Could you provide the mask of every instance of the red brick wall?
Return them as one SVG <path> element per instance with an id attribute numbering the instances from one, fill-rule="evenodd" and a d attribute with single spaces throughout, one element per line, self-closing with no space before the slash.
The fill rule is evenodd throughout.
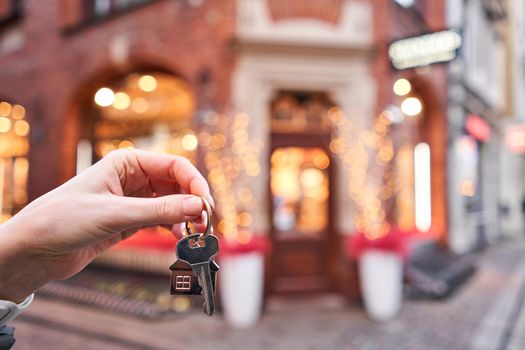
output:
<path id="1" fill-rule="evenodd" d="M 418 95 L 422 98 L 425 105 L 425 114 L 422 121 L 423 133 L 419 138 L 429 143 L 431 150 L 431 164 L 432 218 L 432 229 L 441 235 L 444 241 L 447 230 L 447 135 L 446 97 L 447 77 L 446 67 L 442 65 L 435 65 L 421 69 L 415 69 L 398 72 L 391 70 L 389 81 L 385 80 L 383 63 L 388 61 L 388 53 L 385 49 L 390 41 L 404 37 L 414 36 L 429 32 L 443 29 L 445 25 L 444 0 L 427 1 L 419 8 L 425 12 L 418 14 L 413 14 L 390 1 L 389 10 L 376 11 L 376 29 L 378 33 L 376 37 L 379 55 L 384 57 L 377 63 L 382 69 L 377 72 L 377 78 L 384 87 L 379 87 L 380 103 L 392 96 L 392 82 L 401 76 L 410 79 Z M 384 17 L 389 17 L 389 29 L 385 30 L 381 24 L 388 20 Z M 380 4 L 385 2 L 380 0 L 376 0 L 376 10 Z"/>
<path id="2" fill-rule="evenodd" d="M 4 20 L 7 16 L 8 18 L 11 13 L 11 4 L 12 4 L 11 0 L 0 0 L 0 22 L 3 18 Z"/>
<path id="3" fill-rule="evenodd" d="M 32 126 L 31 137 L 29 188 L 30 198 L 34 198 L 59 184 L 74 174 L 75 164 L 75 149 L 82 107 L 91 103 L 94 92 L 105 82 L 116 76 L 141 67 L 161 68 L 186 78 L 194 87 L 198 96 L 200 74 L 205 68 L 211 72 L 214 95 L 207 101 L 219 109 L 225 108 L 229 100 L 230 81 L 234 58 L 229 45 L 233 37 L 235 20 L 235 0 L 205 1 L 198 7 L 192 7 L 185 1 L 162 0 L 97 24 L 87 25 L 73 32 L 65 33 L 62 28 L 75 22 L 76 18 L 69 11 L 75 11 L 76 0 L 56 0 L 52 1 L 26 0 L 24 18 L 20 25 L 26 36 L 26 43 L 22 50 L 0 57 L 0 97 L 24 105 L 27 110 L 27 117 Z M 119 36 L 129 36 L 129 60 L 124 64 L 115 64 L 110 57 L 110 47 L 112 40 Z"/>
<path id="4" fill-rule="evenodd" d="M 143 67 L 158 68 L 175 73 L 185 78 L 192 84 L 201 105 L 206 102 L 221 110 L 228 107 L 231 75 L 235 64 L 234 55 L 230 44 L 234 38 L 236 7 L 236 0 L 206 1 L 199 7 L 191 7 L 186 0 L 162 0 L 96 24 L 84 26 L 73 31 L 64 32 L 64 28 L 71 28 L 80 20 L 79 5 L 82 0 L 24 0 L 24 19 L 18 24 L 25 33 L 26 43 L 22 50 L 0 57 L 0 97 L 24 105 L 32 128 L 31 137 L 29 193 L 31 199 L 47 191 L 73 175 L 75 166 L 75 149 L 83 108 L 92 102 L 93 93 L 104 83 L 119 75 Z M 413 72 L 396 73 L 391 69 L 387 54 L 388 43 L 397 35 L 422 32 L 421 26 L 390 0 L 359 0 L 371 2 L 374 12 L 373 24 L 375 53 L 370 62 L 377 85 L 377 114 L 392 100 L 391 86 L 395 76 L 414 74 L 425 83 L 421 84 L 425 96 L 433 105 L 429 123 L 427 139 L 431 142 L 433 168 L 432 179 L 434 221 L 440 230 L 446 230 L 446 136 L 445 97 L 446 73 L 442 67 L 432 68 L 430 75 Z M 334 24 L 339 21 L 344 0 L 268 0 L 269 10 L 274 21 L 295 17 L 315 18 Z M 124 64 L 116 64 L 110 60 L 111 41 L 118 36 L 129 36 L 129 60 Z M 423 16 L 431 30 L 443 27 L 443 0 L 427 2 Z M 204 97 L 199 86 L 199 77 L 204 68 L 211 73 L 214 95 Z"/>

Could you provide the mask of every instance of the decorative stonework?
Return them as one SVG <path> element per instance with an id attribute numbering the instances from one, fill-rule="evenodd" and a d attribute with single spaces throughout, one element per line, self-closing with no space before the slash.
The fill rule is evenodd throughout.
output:
<path id="1" fill-rule="evenodd" d="M 369 2 L 357 0 L 334 0 L 326 1 L 316 0 L 308 3 L 302 2 L 300 7 L 298 1 L 287 2 L 270 0 L 237 0 L 238 7 L 237 30 L 237 37 L 241 42 L 258 43 L 278 43 L 290 45 L 302 45 L 344 48 L 369 46 L 373 39 L 373 14 L 372 7 Z M 339 11 L 333 11 L 335 1 L 340 2 Z"/>
<path id="2" fill-rule="evenodd" d="M 273 53 L 245 52 L 240 58 L 234 73 L 232 97 L 234 109 L 248 114 L 251 118 L 249 133 L 253 138 L 266 139 L 270 132 L 269 108 L 275 93 L 280 90 L 324 91 L 350 118 L 368 120 L 374 113 L 376 98 L 376 87 L 367 57 L 363 55 L 351 55 L 333 56 L 320 54 L 315 50 L 309 53 L 293 54 L 284 55 L 278 51 Z M 263 172 L 254 179 L 250 187 L 254 189 L 254 194 L 261 212 L 254 217 L 253 226 L 256 232 L 267 232 L 269 228 L 267 207 L 269 207 L 267 193 L 269 180 L 267 172 Z M 351 232 L 353 228 L 353 204 L 344 190 L 336 193 L 337 221 L 334 226 L 341 232 Z M 346 188 L 347 181 L 342 164 L 336 159 L 336 179 L 335 188 Z M 267 144 L 260 156 L 261 163 L 268 160 L 270 150 Z"/>
<path id="3" fill-rule="evenodd" d="M 289 0 L 285 1 L 279 0 L 267 0 L 267 4 L 272 20 L 277 21 L 295 18 L 304 18 L 317 19 L 334 25 L 338 24 L 341 17 L 344 0 L 311 0 L 307 1 L 301 0 Z"/>

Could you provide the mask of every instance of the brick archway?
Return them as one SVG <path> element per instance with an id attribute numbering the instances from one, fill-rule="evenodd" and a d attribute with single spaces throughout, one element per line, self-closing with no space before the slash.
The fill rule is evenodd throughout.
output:
<path id="1" fill-rule="evenodd" d="M 85 120 L 85 112 L 93 108 L 93 97 L 95 93 L 99 88 L 128 75 L 134 73 L 156 72 L 170 75 L 182 79 L 192 86 L 189 80 L 175 68 L 167 64 L 162 64 L 160 59 L 154 63 L 148 60 L 142 60 L 135 57 L 133 62 L 121 67 L 110 65 L 99 68 L 91 74 L 85 74 L 91 76 L 81 84 L 72 95 L 71 100 L 65 114 L 63 126 L 64 130 L 63 144 L 61 148 L 62 154 L 62 160 L 60 177 L 62 183 L 75 175 L 76 171 L 76 147 L 81 137 L 83 124 Z"/>

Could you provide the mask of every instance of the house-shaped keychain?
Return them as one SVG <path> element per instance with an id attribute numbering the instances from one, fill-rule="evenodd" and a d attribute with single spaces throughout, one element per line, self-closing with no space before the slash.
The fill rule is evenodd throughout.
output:
<path id="1" fill-rule="evenodd" d="M 178 259 L 169 267 L 172 272 L 171 277 L 171 289 L 170 293 L 173 295 L 201 295 L 202 289 L 198 282 L 198 278 L 193 273 L 191 266 L 185 262 Z M 219 266 L 213 259 L 210 263 L 210 267 L 213 289 L 215 292 L 216 276 Z"/>

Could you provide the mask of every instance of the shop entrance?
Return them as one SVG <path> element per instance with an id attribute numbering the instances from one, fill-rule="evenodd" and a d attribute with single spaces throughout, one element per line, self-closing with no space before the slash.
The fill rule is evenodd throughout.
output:
<path id="1" fill-rule="evenodd" d="M 330 137 L 326 114 L 333 105 L 324 93 L 280 92 L 273 101 L 271 110 L 272 124 L 270 168 L 270 195 L 273 248 L 270 272 L 270 289 L 272 293 L 327 292 L 334 288 L 332 273 L 335 254 L 332 254 L 333 241 L 332 216 L 332 191 L 333 177 L 332 164 L 328 148 Z"/>

